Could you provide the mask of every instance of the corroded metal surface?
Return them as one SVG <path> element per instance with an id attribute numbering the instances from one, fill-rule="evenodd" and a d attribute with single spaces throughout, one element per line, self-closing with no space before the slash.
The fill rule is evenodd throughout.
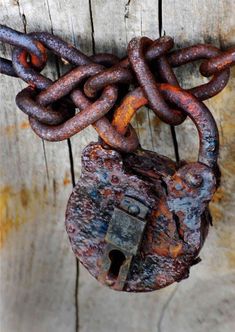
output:
<path id="1" fill-rule="evenodd" d="M 22 111 L 29 115 L 31 127 L 37 135 L 44 139 L 51 141 L 65 140 L 90 125 L 93 125 L 104 142 L 116 149 L 127 152 L 134 151 L 139 145 L 137 136 L 129 121 L 134 114 L 133 109 L 137 110 L 142 102 L 135 100 L 135 95 L 130 95 L 125 101 L 125 107 L 121 102 L 133 86 L 142 88 L 145 102 L 157 115 L 161 119 L 172 126 L 181 124 L 186 118 L 183 105 L 173 105 L 165 96 L 162 83 L 168 83 L 179 88 L 179 84 L 172 68 L 197 60 L 203 60 L 200 67 L 201 74 L 205 76 L 213 75 L 208 83 L 189 89 L 188 92 L 195 96 L 198 100 L 205 100 L 215 95 L 223 89 L 229 80 L 230 67 L 234 64 L 234 47 L 224 52 L 212 45 L 200 44 L 170 52 L 174 45 L 173 39 L 167 35 L 153 41 L 146 37 L 134 38 L 130 41 L 126 58 L 121 59 L 111 54 L 98 54 L 89 57 L 73 46 L 67 43 L 58 37 L 46 32 L 35 32 L 28 34 L 24 34 L 0 24 L 0 41 L 13 45 L 12 61 L 5 59 L 0 59 L 0 72 L 12 76 L 19 77 L 29 84 L 30 88 L 19 93 L 16 99 L 17 104 Z M 75 67 L 55 82 L 40 73 L 47 61 L 46 49 L 51 52 L 64 62 L 68 63 Z M 124 117 L 125 127 L 122 120 L 123 109 L 128 110 Z M 75 114 L 74 108 L 82 110 L 80 114 Z M 116 108 L 114 120 L 112 116 L 114 106 Z"/>
<path id="2" fill-rule="evenodd" d="M 219 138 L 217 126 L 213 117 L 208 108 L 203 103 L 199 101 L 193 96 L 187 92 L 177 87 L 172 86 L 168 84 L 159 84 L 158 87 L 165 99 L 181 108 L 192 120 L 197 128 L 200 139 L 200 146 L 198 160 L 199 161 L 211 167 L 217 172 L 218 167 L 217 162 L 219 147 Z M 114 116 L 113 125 L 123 132 L 138 108 L 147 104 L 147 100 L 142 89 L 138 88 L 131 92 L 125 97 L 121 106 L 115 111 Z"/>
<path id="3" fill-rule="evenodd" d="M 123 287 L 123 291 L 136 292 L 150 291 L 161 288 L 181 279 L 188 277 L 190 266 L 194 264 L 207 234 L 210 220 L 207 208 L 207 202 L 211 199 L 216 187 L 216 180 L 211 169 L 204 165 L 199 163 L 186 164 L 176 171 L 176 164 L 167 158 L 149 151 L 139 150 L 135 153 L 123 156 L 118 152 L 103 148 L 100 144 L 92 143 L 84 151 L 82 158 L 82 175 L 69 200 L 66 215 L 66 227 L 74 253 L 93 276 L 111 288 L 120 290 L 119 286 L 113 281 L 113 275 L 109 275 L 102 267 L 103 256 L 107 255 L 106 251 L 109 244 L 105 239 L 108 228 L 113 216 L 115 208 L 119 207 L 125 196 L 131 197 L 145 205 L 149 210 L 146 220 L 146 228 L 137 254 L 133 256 L 128 275 Z"/>
<path id="4" fill-rule="evenodd" d="M 152 73 L 144 58 L 144 54 L 143 49 L 152 44 L 152 40 L 143 37 L 141 38 L 135 38 L 130 41 L 128 48 L 129 58 L 131 62 L 132 67 L 134 70 L 137 77 L 138 81 L 144 92 L 148 100 L 148 103 L 150 107 L 158 116 L 163 121 L 172 125 L 177 125 L 181 123 L 185 120 L 185 115 L 179 111 L 170 108 L 165 101 L 157 87 L 157 84 L 153 74 Z"/>

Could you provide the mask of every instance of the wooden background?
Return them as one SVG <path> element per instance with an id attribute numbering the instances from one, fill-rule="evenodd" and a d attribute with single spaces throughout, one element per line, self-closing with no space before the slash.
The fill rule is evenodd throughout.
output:
<path id="1" fill-rule="evenodd" d="M 64 227 L 64 211 L 72 187 L 68 145 L 66 141 L 58 143 L 43 143 L 29 128 L 27 117 L 15 107 L 14 97 L 25 85 L 17 79 L 0 76 L 1 130 L 0 144 L 1 162 L 0 178 L 1 234 L 1 268 L 0 272 L 1 294 L 0 306 L 1 310 L 0 327 L 2 332 L 78 332 L 134 331 L 143 332 L 190 332 L 202 331 L 229 332 L 235 329 L 235 231 L 234 227 L 235 203 L 235 119 L 233 90 L 235 81 L 234 69 L 229 84 L 223 92 L 207 103 L 217 121 L 221 137 L 220 165 L 223 175 L 222 185 L 211 206 L 214 219 L 214 224 L 201 255 L 203 259 L 200 264 L 192 268 L 190 278 L 180 283 L 150 294 L 121 294 L 102 287 L 81 267 L 78 288 L 76 263 Z M 122 55 L 129 41 L 133 36 L 142 35 L 157 38 L 161 30 L 175 38 L 176 45 L 182 46 L 200 42 L 208 42 L 226 48 L 234 44 L 235 29 L 233 19 L 235 2 L 231 0 L 170 0 L 166 1 L 142 0 L 0 0 L 0 22 L 22 31 L 47 30 L 74 44 L 86 53 L 109 51 Z M 174 158 L 170 127 L 158 121 L 148 109 L 139 112 L 135 124 L 143 146 Z M 182 158 L 194 159 L 197 154 L 197 136 L 191 121 L 187 121 L 176 130 Z M 79 177 L 81 152 L 88 142 L 97 138 L 93 129 L 89 128 L 72 138 L 72 145 L 76 179 Z M 199 76 L 196 64 L 181 68 L 180 81 L 185 88 L 206 80 Z M 55 67 L 50 66 L 45 72 L 50 77 L 56 79 L 58 73 Z M 10 57 L 10 48 L 0 44 L 0 55 Z"/>

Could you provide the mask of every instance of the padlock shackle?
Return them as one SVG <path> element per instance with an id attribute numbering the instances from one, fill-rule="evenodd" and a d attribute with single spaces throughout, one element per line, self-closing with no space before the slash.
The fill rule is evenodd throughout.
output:
<path id="1" fill-rule="evenodd" d="M 219 147 L 219 137 L 217 125 L 211 113 L 204 103 L 196 99 L 193 95 L 178 87 L 173 86 L 169 84 L 158 84 L 158 88 L 168 102 L 172 103 L 189 116 L 196 126 L 199 134 L 199 148 L 198 161 L 212 168 L 217 168 L 217 163 Z M 138 88 L 128 94 L 124 99 L 122 103 L 115 111 L 112 124 L 120 133 L 124 134 L 127 129 L 131 119 L 139 108 L 148 104 L 148 100 L 146 98 L 142 89 Z"/>
<path id="2" fill-rule="evenodd" d="M 196 126 L 198 131 L 199 137 L 199 148 L 198 161 L 212 168 L 217 167 L 217 163 L 219 148 L 219 135 L 217 126 L 214 118 L 209 110 L 203 102 L 199 101 L 196 97 L 185 91 L 180 88 L 172 86 L 168 84 L 160 84 L 160 90 L 168 101 L 173 103 L 181 109 L 189 116 Z"/>

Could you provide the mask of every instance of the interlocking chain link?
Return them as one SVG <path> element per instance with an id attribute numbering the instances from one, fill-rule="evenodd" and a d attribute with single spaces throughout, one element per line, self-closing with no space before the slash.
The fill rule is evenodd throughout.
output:
<path id="1" fill-rule="evenodd" d="M 88 56 L 58 37 L 46 32 L 36 32 L 28 34 L 24 34 L 0 24 L 0 41 L 14 46 L 11 60 L 0 58 L 0 73 L 11 76 L 20 78 L 28 83 L 28 87 L 17 94 L 16 103 L 21 110 L 28 115 L 31 127 L 38 136 L 49 141 L 58 141 L 66 139 L 78 133 L 91 124 L 106 144 L 116 149 L 126 152 L 134 151 L 139 145 L 139 141 L 135 131 L 130 123 L 137 110 L 146 104 L 163 121 L 173 126 L 180 125 L 193 110 L 188 111 L 186 105 L 190 100 L 203 110 L 202 101 L 214 96 L 224 89 L 229 79 L 230 68 L 235 62 L 235 48 L 223 51 L 211 45 L 199 44 L 184 48 L 171 51 L 174 46 L 173 38 L 166 36 L 159 38 L 154 41 L 146 37 L 134 38 L 129 43 L 126 58 L 120 59 L 112 54 L 105 53 Z M 196 60 L 202 60 L 199 70 L 204 77 L 211 77 L 209 82 L 187 90 L 181 88 L 173 69 Z M 40 73 L 47 63 L 47 51 L 51 52 L 72 66 L 71 70 L 54 82 Z"/>

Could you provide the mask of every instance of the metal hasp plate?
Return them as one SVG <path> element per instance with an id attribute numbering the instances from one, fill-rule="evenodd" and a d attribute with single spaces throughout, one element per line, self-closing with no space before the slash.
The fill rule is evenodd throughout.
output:
<path id="1" fill-rule="evenodd" d="M 131 197 L 125 196 L 118 207 L 115 207 L 112 217 L 110 221 L 105 239 L 107 244 L 102 259 L 99 280 L 103 282 L 117 290 L 122 290 L 125 284 L 128 274 L 133 256 L 137 254 L 146 225 L 146 218 L 149 208 L 137 200 Z"/>

